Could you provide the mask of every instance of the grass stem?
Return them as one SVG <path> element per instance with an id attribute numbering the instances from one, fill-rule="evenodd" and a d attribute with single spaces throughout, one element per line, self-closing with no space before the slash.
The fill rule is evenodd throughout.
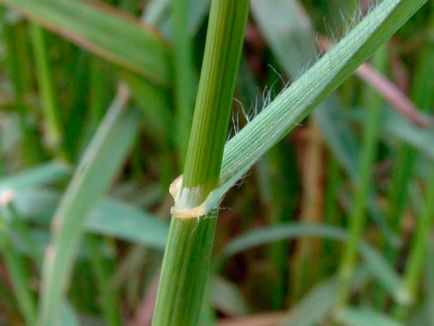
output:
<path id="1" fill-rule="evenodd" d="M 59 108 L 56 101 L 54 85 L 50 65 L 50 61 L 48 56 L 45 38 L 45 32 L 41 27 L 33 23 L 29 25 L 30 36 L 32 43 L 34 55 L 36 72 L 40 93 L 42 109 L 45 121 L 45 136 L 48 147 L 53 149 L 61 158 L 65 154 L 62 148 L 63 144 L 62 135 L 62 126 Z"/>
<path id="2" fill-rule="evenodd" d="M 354 271 L 356 264 L 356 250 L 361 240 L 366 218 L 366 204 L 370 187 L 372 183 L 372 176 L 378 141 L 382 100 L 378 95 L 372 94 L 371 88 L 366 95 L 369 98 L 366 119 L 364 123 L 364 135 L 360 167 L 360 177 L 356 192 L 352 209 L 349 219 L 349 239 L 344 249 L 341 262 L 339 273 L 342 283 L 338 299 L 337 308 L 340 309 L 346 305 L 350 292 L 349 281 Z M 384 66 L 387 53 L 386 47 L 382 46 L 375 54 L 373 59 L 376 66 Z"/>
<path id="3" fill-rule="evenodd" d="M 250 1 L 212 0 L 205 50 L 191 132 L 184 170 L 184 175 L 179 197 L 175 204 L 176 209 L 189 210 L 201 204 L 212 190 L 218 185 L 224 147 L 227 136 L 228 125 L 242 48 Z M 183 219 L 172 217 L 168 242 L 165 253 L 153 322 L 153 326 L 178 325 L 196 325 L 199 319 L 212 251 L 217 211 L 203 216 Z"/>
<path id="4" fill-rule="evenodd" d="M 434 205 L 434 172 L 433 170 L 427 184 L 425 208 L 424 206 L 422 212 L 417 221 L 415 233 L 413 237 L 412 244 L 407 264 L 406 270 L 403 277 L 400 293 L 401 304 L 395 307 L 395 316 L 400 320 L 404 321 L 408 318 L 409 309 L 414 300 L 422 270 L 430 233 L 433 227 Z"/>

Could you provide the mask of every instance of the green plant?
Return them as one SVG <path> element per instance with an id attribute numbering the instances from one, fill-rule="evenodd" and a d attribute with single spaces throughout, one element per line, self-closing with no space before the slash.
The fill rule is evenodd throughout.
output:
<path id="1" fill-rule="evenodd" d="M 382 0 L 364 12 L 357 24 L 335 19 L 339 10 L 354 18 L 360 8 L 358 1 L 251 0 L 252 15 L 248 18 L 249 0 L 156 0 L 56 1 L 0 0 L 2 19 L 0 34 L 0 139 L 1 254 L 0 316 L 13 324 L 79 324 L 83 318 L 112 325 L 136 323 L 160 325 L 215 325 L 222 316 L 230 318 L 266 310 L 271 325 L 310 325 L 331 319 L 342 324 L 397 324 L 389 315 L 391 306 L 396 320 L 417 325 L 432 318 L 432 264 L 423 262 L 425 253 L 434 251 L 431 243 L 433 191 L 430 163 L 433 158 L 431 116 L 417 112 L 432 107 L 432 57 L 430 5 L 398 32 L 393 42 L 383 45 L 427 0 Z M 349 32 L 323 56 L 316 56 L 315 46 L 337 39 L 323 27 L 323 18 L 339 32 L 345 29 Z M 372 55 L 372 65 L 361 67 L 372 77 L 387 68 L 386 74 L 373 83 L 348 77 Z M 174 201 L 170 226 L 166 223 L 172 199 L 166 190 L 181 166 L 184 171 L 170 186 Z M 400 89 L 400 103 L 393 101 L 384 86 Z M 165 250 L 155 312 L 151 308 L 156 295 L 162 255 Z M 405 94 L 407 77 L 412 82 L 411 101 Z M 237 191 L 228 192 L 254 167 Z M 401 113 L 405 105 L 420 120 Z M 261 99 L 255 100 L 259 89 L 265 89 Z M 257 321 L 262 317 L 253 315 L 246 323 Z M 194 117 L 192 104 L 197 93 Z M 209 23 L 205 24 L 210 3 Z M 334 268 L 341 259 L 341 270 Z"/>
<path id="2" fill-rule="evenodd" d="M 155 322 L 159 323 L 162 315 L 169 318 L 169 311 L 173 312 L 178 305 L 170 305 L 160 297 L 170 296 L 172 301 L 180 300 L 189 302 L 195 311 L 196 315 L 193 321 L 198 319 L 199 304 L 192 304 L 190 300 L 197 300 L 194 296 L 190 299 L 177 292 L 175 284 L 181 283 L 181 287 L 190 285 L 173 276 L 184 258 L 175 252 L 171 240 L 182 241 L 194 255 L 186 254 L 192 257 L 191 265 L 185 262 L 181 265 L 184 273 L 189 275 L 199 268 L 190 268 L 196 264 L 201 255 L 208 255 L 213 236 L 213 231 L 202 231 L 201 223 L 205 224 L 204 228 L 212 222 L 200 219 L 207 212 L 215 208 L 223 195 L 252 165 L 260 156 L 301 120 L 326 96 L 337 86 L 390 35 L 410 17 L 425 2 L 393 1 L 384 1 L 375 9 L 333 49 L 322 58 L 292 85 L 274 100 L 270 105 L 235 136 L 226 146 L 220 176 L 220 188 L 214 189 L 218 182 L 219 156 L 209 151 L 210 146 L 207 142 L 212 136 L 196 134 L 193 123 L 192 140 L 189 148 L 194 154 L 187 153 L 186 169 L 179 194 L 175 189 L 175 208 L 187 217 L 199 218 L 197 228 L 194 220 L 185 222 L 188 227 L 187 239 L 178 235 L 184 233 L 178 225 L 181 221 L 174 218 L 162 274 L 162 284 L 157 305 Z M 192 171 L 187 168 L 202 154 L 200 165 Z M 208 128 L 206 118 L 202 118 L 204 122 L 203 132 L 212 135 L 213 129 Z M 198 137 L 202 137 L 200 150 L 195 145 Z M 202 287 L 204 276 L 200 275 L 197 287 Z M 175 312 L 172 322 L 176 324 L 178 316 Z M 199 246 L 205 251 L 199 253 L 195 250 Z M 369 155 L 367 161 L 369 165 L 372 160 Z M 164 305 L 165 313 L 159 311 Z M 191 213 L 192 208 L 200 213 Z M 224 127 L 217 130 L 224 133 Z M 208 58 L 205 51 L 205 64 Z M 199 100 L 202 91 L 199 87 Z M 178 319 L 185 322 L 190 319 Z M 212 28 L 207 35 L 212 35 Z M 208 265 L 208 260 L 202 266 Z M 350 256 L 354 255 L 350 249 Z"/>
<path id="3" fill-rule="evenodd" d="M 243 0 L 234 2 L 229 0 L 216 0 L 212 2 L 206 45 L 192 128 L 182 181 L 172 184 L 175 201 L 168 242 L 162 269 L 159 291 L 153 321 L 153 325 L 193 325 L 197 323 L 201 309 L 213 244 L 216 221 L 216 212 L 201 211 L 200 206 L 214 188 L 218 185 L 224 146 L 227 136 L 230 113 L 241 52 L 244 31 L 247 19 L 249 0 Z"/>

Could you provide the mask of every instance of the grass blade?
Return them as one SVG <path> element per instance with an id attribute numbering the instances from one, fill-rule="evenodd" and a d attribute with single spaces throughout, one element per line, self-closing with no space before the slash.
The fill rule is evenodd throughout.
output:
<path id="1" fill-rule="evenodd" d="M 277 241 L 292 239 L 300 237 L 318 237 L 343 242 L 347 241 L 348 234 L 341 229 L 334 227 L 323 225 L 282 224 L 282 225 L 267 227 L 249 232 L 231 241 L 223 250 L 223 258 L 228 258 L 242 251 L 261 245 L 273 243 Z M 360 242 L 357 248 L 358 251 L 365 261 L 369 269 L 371 269 L 372 273 L 383 286 L 393 297 L 397 298 L 398 294 L 397 289 L 399 288 L 400 278 L 393 269 L 377 250 L 365 242 Z"/>
<path id="2" fill-rule="evenodd" d="M 380 326 L 404 326 L 396 321 L 391 319 L 386 315 L 364 308 L 346 308 L 341 311 L 337 317 L 337 320 L 342 323 L 349 326 L 369 326 L 373 325 Z"/>
<path id="3" fill-rule="evenodd" d="M 105 198 L 99 201 L 90 214 L 84 226 L 87 232 L 103 236 L 112 237 L 121 240 L 127 241 L 160 251 L 164 250 L 168 232 L 168 225 L 153 215 L 134 206 L 118 200 L 110 198 Z M 13 204 L 18 213 L 27 222 L 42 226 L 45 226 L 49 224 L 61 197 L 59 192 L 40 188 L 18 191 L 13 199 Z"/>
<path id="4" fill-rule="evenodd" d="M 168 233 L 168 225 L 155 217 L 133 206 L 129 205 L 113 200 L 103 200 L 92 213 L 86 224 L 86 231 L 102 235 L 109 236 L 143 245 L 149 248 L 160 250 L 164 250 Z"/>
<path id="5" fill-rule="evenodd" d="M 247 303 L 241 293 L 234 284 L 223 278 L 219 277 L 215 277 L 212 281 L 212 302 L 214 306 L 222 312 L 228 315 L 243 315 L 248 313 Z"/>
<path id="6" fill-rule="evenodd" d="M 220 186 L 211 193 L 203 205 L 208 210 L 216 208 L 226 192 L 242 177 L 259 158 L 285 135 L 292 130 L 326 97 L 332 92 L 365 60 L 418 10 L 427 0 L 384 0 L 369 14 L 332 49 L 326 54 L 304 74 L 284 91 L 273 101 L 254 119 L 226 144 L 223 159 L 220 182 Z"/>
<path id="7" fill-rule="evenodd" d="M 8 190 L 11 191 L 17 191 L 26 189 L 37 188 L 43 185 L 58 181 L 65 180 L 70 174 L 69 168 L 65 165 L 61 163 L 57 162 L 48 162 L 32 168 L 7 177 L 0 178 L 0 192 Z"/>
<path id="8" fill-rule="evenodd" d="M 289 317 L 284 319 L 280 325 L 281 326 L 311 326 L 324 320 L 326 316 L 334 306 L 339 288 L 339 282 L 335 277 L 318 285 L 303 298 L 292 310 Z"/>
<path id="9" fill-rule="evenodd" d="M 46 126 L 46 131 L 45 136 L 48 147 L 55 151 L 60 157 L 65 154 L 63 151 L 62 126 L 59 108 L 57 104 L 50 66 L 45 38 L 45 33 L 41 27 L 35 24 L 30 24 L 29 29 L 32 43 L 39 89 L 40 93 L 42 110 L 44 114 L 44 118 Z"/>
<path id="10" fill-rule="evenodd" d="M 340 271 L 339 271 L 342 283 L 338 307 L 344 306 L 348 300 L 350 288 L 348 284 L 356 264 L 357 255 L 355 254 L 356 248 L 362 237 L 366 221 L 366 213 L 365 204 L 369 195 L 369 190 L 373 184 L 373 171 L 376 158 L 380 128 L 380 118 L 382 101 L 378 94 L 374 93 L 374 89 L 367 89 L 365 96 L 367 103 L 368 110 L 364 124 L 362 154 L 362 159 L 359 166 L 360 172 L 360 176 L 357 183 L 357 189 L 354 195 L 354 203 L 349 217 L 350 221 L 349 228 L 350 236 L 341 258 Z M 375 63 L 383 69 L 385 65 L 387 56 L 386 48 L 383 46 L 378 50 L 374 56 Z"/>
<path id="11" fill-rule="evenodd" d="M 121 89 L 91 143 L 85 153 L 55 214 L 53 221 L 54 238 L 47 250 L 44 262 L 41 305 L 38 325 L 56 325 L 59 317 L 60 302 L 67 289 L 68 282 L 77 248 L 84 228 L 84 224 L 90 211 L 109 186 L 125 157 L 136 135 L 140 119 L 139 113 L 134 110 L 129 110 L 125 108 L 128 98 L 128 93 L 125 89 Z"/>

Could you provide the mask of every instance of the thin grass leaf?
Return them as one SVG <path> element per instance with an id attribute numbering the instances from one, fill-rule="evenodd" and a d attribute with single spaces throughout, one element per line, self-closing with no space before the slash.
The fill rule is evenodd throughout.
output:
<path id="1" fill-rule="evenodd" d="M 390 110 L 386 116 L 385 121 L 385 125 L 384 134 L 388 135 L 405 143 L 415 148 L 426 156 L 432 160 L 434 160 L 434 146 L 432 146 L 432 140 L 434 136 L 434 132 L 433 128 L 423 128 L 417 127 L 413 125 L 394 112 Z"/>
<path id="2" fill-rule="evenodd" d="M 139 108 L 143 110 L 144 120 L 148 122 L 146 130 L 150 132 L 160 144 L 169 143 L 174 140 L 175 134 L 172 128 L 166 128 L 174 124 L 173 114 L 171 110 L 171 106 L 170 95 L 168 90 L 157 87 L 143 80 L 132 74 L 122 74 L 121 78 L 128 84 L 132 94 L 133 99 L 135 99 Z"/>
<path id="3" fill-rule="evenodd" d="M 68 39 L 72 42 L 109 61 L 127 69 L 143 75 L 153 82 L 165 86 L 170 85 L 170 77 L 169 50 L 157 33 L 149 28 L 138 24 L 124 15 L 117 14 L 115 10 L 95 1 L 93 4 L 83 1 L 65 0 L 61 1 L 53 0 L 28 1 L 24 0 L 0 0 L 0 4 L 16 10 L 31 20 Z"/>
<path id="4" fill-rule="evenodd" d="M 215 277 L 212 281 L 212 304 L 220 311 L 228 315 L 242 315 L 247 314 L 248 310 L 248 306 L 246 301 L 237 287 L 226 279 L 219 277 Z"/>
<path id="5" fill-rule="evenodd" d="M 160 31 L 170 39 L 172 39 L 172 33 L 170 19 L 171 0 L 153 0 L 150 1 L 144 14 L 142 20 L 151 25 L 158 27 Z M 188 27 L 188 34 L 192 37 L 196 35 L 201 25 L 204 21 L 209 11 L 210 4 L 211 0 L 189 0 L 187 5 L 188 11 L 188 17 L 187 21 Z"/>
<path id="6" fill-rule="evenodd" d="M 320 237 L 324 239 L 328 239 L 343 242 L 347 240 L 348 236 L 346 232 L 340 228 L 323 225 L 284 224 L 281 225 L 266 227 L 249 232 L 231 241 L 224 249 L 222 255 L 226 259 L 243 251 L 262 245 L 273 243 L 277 241 L 292 239 L 300 237 Z M 401 280 L 393 269 L 377 250 L 365 242 L 361 242 L 357 248 L 358 252 L 363 258 L 366 264 L 374 276 L 382 285 L 394 298 L 398 298 L 398 291 Z"/>
<path id="7" fill-rule="evenodd" d="M 17 173 L 6 177 L 0 178 L 0 192 L 6 190 L 15 192 L 26 189 L 39 188 L 40 186 L 64 180 L 70 175 L 70 169 L 63 163 L 53 161 L 46 163 L 40 165 Z"/>
<path id="8" fill-rule="evenodd" d="M 45 127 L 46 130 L 45 137 L 48 147 L 55 151 L 60 157 L 63 156 L 63 145 L 62 124 L 60 112 L 57 100 L 55 95 L 55 91 L 49 57 L 47 51 L 47 47 L 45 33 L 41 27 L 35 24 L 30 24 L 29 28 L 29 32 L 32 43 L 39 91 L 42 111 L 44 115 Z"/>
<path id="9" fill-rule="evenodd" d="M 153 215 L 134 206 L 118 200 L 110 198 L 104 198 L 96 204 L 95 208 L 91 213 L 84 227 L 87 232 L 131 242 L 140 245 L 158 250 L 164 250 L 168 232 L 168 225 Z M 13 200 L 13 204 L 19 214 L 29 223 L 33 223 L 37 225 L 48 226 L 61 198 L 61 194 L 56 191 L 44 189 L 32 189 L 18 192 Z"/>
<path id="10" fill-rule="evenodd" d="M 318 285 L 305 296 L 291 311 L 289 317 L 284 319 L 279 325 L 282 326 L 311 326 L 325 319 L 325 318 L 334 306 L 339 289 L 339 280 L 335 277 Z"/>
<path id="11" fill-rule="evenodd" d="M 279 326 L 311 326 L 316 325 L 325 319 L 334 307 L 339 290 L 339 279 L 336 277 L 332 277 L 316 286 L 299 302 L 290 310 L 288 317 L 283 319 Z M 368 277 L 371 277 L 371 273 L 366 266 L 361 266 L 356 269 L 351 281 L 351 286 L 357 286 L 361 282 L 365 282 Z"/>
<path id="12" fill-rule="evenodd" d="M 77 315 L 74 309 L 71 304 L 67 301 L 65 301 L 62 306 L 62 326 L 76 326 L 80 325 L 80 323 Z"/>
<path id="13" fill-rule="evenodd" d="M 315 34 L 308 15 L 298 1 L 292 0 L 275 0 L 268 2 L 256 0 L 252 2 L 253 14 L 274 54 L 289 76 L 293 78 L 297 77 L 303 69 L 310 64 L 317 55 Z M 360 173 L 358 168 L 360 160 L 359 149 L 355 134 L 352 130 L 343 108 L 336 95 L 332 95 L 324 100 L 313 113 L 313 118 L 320 128 L 322 135 L 339 163 L 351 178 L 354 184 L 358 183 Z M 391 244 L 397 245 L 398 239 L 391 231 L 385 218 L 377 204 L 375 191 L 371 190 L 367 201 L 370 215 Z"/>
<path id="14" fill-rule="evenodd" d="M 140 245 L 159 250 L 164 250 L 168 233 L 168 225 L 154 216 L 139 209 L 133 206 L 122 203 L 118 201 L 110 200 L 103 200 L 91 214 L 85 226 L 87 232 L 113 237 L 119 239 L 133 242 Z"/>
<path id="15" fill-rule="evenodd" d="M 338 307 L 345 306 L 349 299 L 350 289 L 349 282 L 355 267 L 357 259 L 356 248 L 362 239 L 367 217 L 366 204 L 370 193 L 370 189 L 373 185 L 373 172 L 379 143 L 380 123 L 382 99 L 373 89 L 367 88 L 365 91 L 365 103 L 367 107 L 367 113 L 363 123 L 363 138 L 361 152 L 361 159 L 358 167 L 360 170 L 360 176 L 357 181 L 356 188 L 354 195 L 353 205 L 350 212 L 348 230 L 349 228 L 349 238 L 344 248 L 339 269 L 339 274 L 342 282 L 339 297 Z M 385 67 L 387 55 L 386 47 L 382 46 L 377 50 L 372 59 L 374 64 L 383 70 Z"/>
<path id="16" fill-rule="evenodd" d="M 337 319 L 341 323 L 348 326 L 373 326 L 371 325 L 380 326 L 402 326 L 404 325 L 392 319 L 386 315 L 379 312 L 373 311 L 369 309 L 363 308 L 345 308 L 338 314 Z"/>
<path id="17" fill-rule="evenodd" d="M 19 125 L 19 132 L 22 139 L 20 144 L 24 160 L 27 164 L 32 165 L 38 164 L 43 160 L 44 152 L 37 136 L 35 126 L 31 121 L 32 117 L 30 104 L 27 97 L 32 90 L 32 83 L 29 72 L 31 70 L 28 45 L 28 34 L 24 24 L 18 20 L 9 19 L 9 11 L 0 8 L 2 35 L 3 44 L 5 49 L 6 59 L 4 62 L 12 90 L 13 106 L 17 116 Z"/>
<path id="18" fill-rule="evenodd" d="M 401 321 L 405 322 L 409 315 L 411 306 L 414 305 L 419 289 L 420 276 L 421 276 L 425 258 L 427 254 L 428 244 L 430 237 L 430 232 L 432 231 L 434 223 L 434 171 L 431 167 L 431 172 L 426 181 L 426 193 L 424 197 L 424 202 L 421 211 L 417 214 L 418 216 L 407 260 L 404 274 L 402 278 L 402 283 L 399 291 L 400 293 L 400 306 L 395 307 L 395 316 Z"/>
<path id="19" fill-rule="evenodd" d="M 297 77 L 314 59 L 317 55 L 313 27 L 306 12 L 299 2 L 294 0 L 274 0 L 270 1 L 252 0 L 252 13 L 265 38 L 277 59 L 278 63 L 283 66 L 285 71 L 293 78 Z"/>
<path id="20" fill-rule="evenodd" d="M 66 291 L 74 260 L 87 217 L 94 206 L 107 189 L 121 165 L 137 133 L 140 120 L 140 115 L 138 111 L 125 109 L 128 98 L 128 92 L 124 89 L 120 89 L 118 95 L 107 113 L 96 134 L 85 153 L 56 212 L 53 222 L 54 238 L 47 250 L 44 262 L 42 290 L 42 296 L 40 306 L 39 325 L 56 325 L 59 317 L 59 306 Z"/>
<path id="21" fill-rule="evenodd" d="M 22 190 L 15 193 L 12 203 L 20 216 L 27 222 L 45 226 L 49 225 L 51 219 L 60 200 L 61 196 L 59 192 L 43 188 L 32 188 L 30 189 Z"/>
<path id="22" fill-rule="evenodd" d="M 426 301 L 426 306 L 425 311 L 426 309 L 427 320 L 430 326 L 434 326 L 434 309 L 431 308 L 434 307 L 434 260 L 429 259 L 426 265 L 425 269 L 425 273 L 426 293 L 427 298 Z M 434 257 L 434 238 L 431 233 L 428 245 L 428 257 Z"/>

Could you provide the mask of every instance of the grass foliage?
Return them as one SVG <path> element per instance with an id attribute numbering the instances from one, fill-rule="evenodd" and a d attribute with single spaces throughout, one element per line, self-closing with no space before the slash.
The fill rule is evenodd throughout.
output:
<path id="1" fill-rule="evenodd" d="M 91 0 L 0 0 L 0 283 L 0 324 L 15 325 L 216 325 L 434 325 L 434 267 L 429 257 L 434 253 L 434 172 L 433 168 L 434 46 L 434 3 L 424 0 L 339 1 L 311 0 Z"/>

